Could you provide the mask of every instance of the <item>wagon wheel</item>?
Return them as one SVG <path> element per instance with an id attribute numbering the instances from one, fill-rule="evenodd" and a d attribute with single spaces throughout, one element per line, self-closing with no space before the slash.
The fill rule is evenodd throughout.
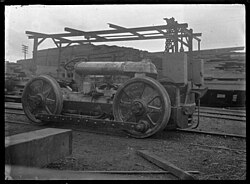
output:
<path id="1" fill-rule="evenodd" d="M 49 76 L 45 75 L 42 75 L 37 77 L 30 80 L 26 85 L 23 92 L 22 97 L 22 103 L 23 109 L 26 115 L 34 124 L 41 125 L 46 124 L 40 120 L 36 118 L 36 114 L 40 113 L 55 114 L 60 114 L 62 110 L 63 104 L 63 100 L 62 95 L 59 84 L 56 81 L 56 80 Z"/>
<path id="2" fill-rule="evenodd" d="M 157 81 L 152 78 L 146 77 L 142 78 L 138 77 L 129 80 L 122 85 L 118 90 L 115 96 L 113 104 L 113 112 L 115 120 L 119 121 L 130 122 L 134 122 L 139 123 L 136 125 L 143 125 L 143 127 L 140 131 L 136 130 L 124 130 L 131 136 L 137 138 L 145 138 L 150 136 L 164 129 L 169 121 L 171 110 L 171 105 L 169 97 L 167 92 L 163 86 Z"/>

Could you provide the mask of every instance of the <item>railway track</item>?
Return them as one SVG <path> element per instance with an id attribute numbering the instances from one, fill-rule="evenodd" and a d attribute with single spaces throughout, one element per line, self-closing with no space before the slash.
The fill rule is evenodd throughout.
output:
<path id="1" fill-rule="evenodd" d="M 200 113 L 209 114 L 219 115 L 223 115 L 237 117 L 246 117 L 246 113 L 245 111 L 237 110 L 230 110 L 215 108 L 217 109 L 213 108 L 200 108 Z M 199 110 L 196 110 L 196 114 L 197 112 Z"/>
<path id="2" fill-rule="evenodd" d="M 200 116 L 203 117 L 215 118 L 222 119 L 226 119 L 238 121 L 245 121 L 246 116 L 245 111 L 231 110 L 224 109 L 212 108 L 202 107 L 200 110 Z M 195 133 L 213 135 L 228 137 L 246 138 L 246 136 L 242 135 L 231 134 L 214 132 L 202 131 L 200 131 L 192 129 L 178 129 L 177 131 L 181 132 L 190 133 Z M 5 112 L 6 114 L 10 114 L 25 115 L 25 114 L 22 109 L 22 105 L 19 103 L 15 103 L 9 102 L 11 103 L 5 103 Z M 28 122 L 18 121 L 14 121 L 6 120 L 6 123 L 24 124 L 29 125 L 33 125 Z M 88 131 L 84 129 L 85 132 L 95 133 L 108 134 L 110 135 L 110 133 L 104 133 L 102 130 L 101 132 L 95 131 Z M 83 129 L 79 130 L 79 128 L 75 128 L 70 127 L 72 130 L 77 131 L 83 131 L 81 130 Z"/>
<path id="3" fill-rule="evenodd" d="M 241 117 L 243 116 L 239 117 L 233 116 L 217 114 L 206 113 L 202 113 L 200 112 L 199 116 L 201 117 L 205 117 L 219 119 L 231 120 L 236 121 L 241 121 L 246 122 L 246 117 Z M 198 113 L 195 113 L 194 116 L 198 116 Z"/>
<path id="4" fill-rule="evenodd" d="M 202 131 L 190 129 L 178 129 L 176 130 L 180 132 L 193 133 L 203 134 L 210 135 L 220 136 L 227 137 L 233 137 L 242 138 L 246 138 L 246 136 L 242 135 L 233 134 L 225 133 L 214 132 L 208 131 Z"/>
<path id="5" fill-rule="evenodd" d="M 245 122 L 246 120 L 246 111 L 242 110 L 232 110 L 217 108 L 204 107 L 200 107 L 200 117 L 204 117 L 221 119 L 237 121 L 241 121 Z M 22 110 L 22 107 L 21 103 L 18 103 L 9 102 L 5 103 L 5 109 L 20 110 Z M 198 113 L 196 108 L 196 113 L 195 111 L 194 116 L 198 116 Z"/>
<path id="6" fill-rule="evenodd" d="M 53 124 L 47 125 L 42 126 L 41 128 L 48 127 L 67 128 L 69 128 L 75 131 L 82 132 L 95 133 L 107 135 L 116 135 L 121 136 L 120 134 L 115 132 L 116 131 L 109 132 L 94 130 L 87 129 L 80 125 L 68 124 L 67 125 L 63 124 L 51 123 Z M 190 129 L 179 129 L 175 130 L 172 131 L 176 131 L 186 133 L 194 133 L 210 135 L 215 136 L 229 137 L 244 138 L 245 140 L 246 136 L 242 135 L 233 134 L 225 133 L 214 132 L 206 131 L 201 131 Z M 5 120 L 5 123 L 20 124 L 22 124 L 32 126 L 36 126 L 28 122 L 23 121 L 9 120 Z M 126 136 L 125 134 L 124 136 Z"/>
<path id="7" fill-rule="evenodd" d="M 244 110 L 233 110 L 220 108 L 204 107 L 200 107 L 200 111 L 204 111 L 209 113 L 210 112 L 212 113 L 225 114 L 237 116 L 238 115 L 244 116 L 246 115 L 246 111 Z"/>
<path id="8" fill-rule="evenodd" d="M 221 119 L 229 120 L 240 121 L 246 121 L 246 111 L 242 110 L 233 110 L 217 108 L 204 107 L 200 107 L 200 111 L 199 113 L 200 117 L 205 117 Z M 198 116 L 198 109 L 195 110 L 197 111 L 193 114 L 196 116 Z"/>

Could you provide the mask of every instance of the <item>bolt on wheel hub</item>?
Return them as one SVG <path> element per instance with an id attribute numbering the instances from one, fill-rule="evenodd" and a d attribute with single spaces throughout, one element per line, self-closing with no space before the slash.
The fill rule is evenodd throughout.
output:
<path id="1" fill-rule="evenodd" d="M 135 115 L 142 115 L 146 110 L 145 105 L 143 104 L 144 103 L 138 100 L 136 100 L 132 103 L 131 110 Z"/>
<path id="2" fill-rule="evenodd" d="M 38 105 L 42 105 L 44 101 L 44 96 L 43 95 L 39 93 L 39 94 L 36 95 L 35 105 L 36 103 L 37 107 Z"/>

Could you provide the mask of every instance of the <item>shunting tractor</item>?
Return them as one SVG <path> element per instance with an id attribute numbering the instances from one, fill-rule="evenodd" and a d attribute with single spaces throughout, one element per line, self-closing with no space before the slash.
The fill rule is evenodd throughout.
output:
<path id="1" fill-rule="evenodd" d="M 70 70 L 74 73 L 72 82 L 66 84 L 48 75 L 42 75 L 32 78 L 25 86 L 22 96 L 22 106 L 27 117 L 36 125 L 42 125 L 51 122 L 57 122 L 95 124 L 100 124 L 121 129 L 131 137 L 140 138 L 145 138 L 153 135 L 165 129 L 187 128 L 192 126 L 192 117 L 196 107 L 196 102 L 207 90 L 203 84 L 203 61 L 192 62 L 192 66 L 187 60 L 187 53 L 182 53 L 166 53 L 162 55 L 162 69 L 159 73 L 156 67 L 150 60 L 146 59 L 139 62 L 127 61 L 122 62 L 104 61 L 88 61 L 80 58 L 72 60 L 64 66 L 66 70 Z"/>

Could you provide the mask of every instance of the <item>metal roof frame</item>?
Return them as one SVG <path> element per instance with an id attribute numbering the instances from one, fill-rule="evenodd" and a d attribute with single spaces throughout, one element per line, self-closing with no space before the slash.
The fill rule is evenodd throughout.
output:
<path id="1" fill-rule="evenodd" d="M 127 28 L 112 24 L 109 23 L 109 27 L 114 28 L 114 30 L 89 31 L 88 32 L 76 29 L 65 27 L 65 31 L 69 33 L 51 34 L 47 34 L 30 31 L 26 31 L 29 39 L 42 39 L 38 43 L 38 45 L 44 41 L 45 39 L 50 38 L 54 41 L 58 48 L 58 43 L 71 45 L 69 44 L 75 43 L 82 44 L 96 42 L 103 42 L 126 41 L 144 40 L 155 39 L 164 39 L 168 38 L 172 40 L 176 40 L 187 47 L 189 45 L 183 41 L 182 37 L 191 37 L 199 42 L 202 41 L 197 37 L 201 37 L 201 33 L 192 33 L 192 29 L 189 30 L 187 29 L 188 25 L 187 23 L 180 24 L 175 21 L 168 21 L 172 19 L 165 18 L 167 25 L 149 26 L 145 27 Z M 85 39 L 73 40 L 67 39 L 64 37 L 80 37 L 85 36 Z M 157 31 L 157 33 L 149 33 L 143 34 L 137 32 L 144 32 L 147 31 Z M 133 35 L 114 35 L 117 34 L 122 34 L 124 33 L 130 33 Z M 176 31 L 170 31 L 174 29 Z M 101 36 L 105 34 L 107 36 Z"/>
<path id="2" fill-rule="evenodd" d="M 183 46 L 187 47 L 189 52 L 193 51 L 193 40 L 196 40 L 198 43 L 198 50 L 200 50 L 200 43 L 201 39 L 199 37 L 203 34 L 199 33 L 193 33 L 193 29 L 188 29 L 188 24 L 186 23 L 179 24 L 174 18 L 164 18 L 167 24 L 163 25 L 142 27 L 127 28 L 113 24 L 109 23 L 109 27 L 114 29 L 112 30 L 88 31 L 84 31 L 67 27 L 63 28 L 67 33 L 51 34 L 47 34 L 30 31 L 25 31 L 29 39 L 34 39 L 33 52 L 33 60 L 36 65 L 36 60 L 37 50 L 38 46 L 47 38 L 51 38 L 55 44 L 59 49 L 59 56 L 61 51 L 61 48 L 65 43 L 67 47 L 74 43 L 81 45 L 89 43 L 104 42 L 127 41 L 145 40 L 160 39 L 166 39 L 165 47 L 165 51 L 168 52 L 171 50 L 173 52 L 183 52 L 184 50 Z M 83 37 L 85 39 L 71 40 L 67 37 Z M 152 33 L 142 33 L 145 32 L 151 32 Z M 59 63 L 60 61 L 60 55 L 59 57 Z"/>

